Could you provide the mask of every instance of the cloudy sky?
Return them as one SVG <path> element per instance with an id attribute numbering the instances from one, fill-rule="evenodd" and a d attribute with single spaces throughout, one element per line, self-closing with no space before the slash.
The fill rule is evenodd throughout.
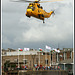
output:
<path id="1" fill-rule="evenodd" d="M 40 48 L 45 49 L 45 45 L 47 45 L 51 47 L 52 48 L 72 48 L 73 46 L 73 0 L 67 0 L 55 2 L 41 3 L 41 5 L 45 11 L 50 12 L 51 10 L 55 10 L 55 15 L 53 15 L 49 18 L 44 20 L 46 21 L 45 22 L 43 25 L 43 21 L 35 18 L 33 17 L 29 18 L 25 16 L 26 10 L 27 7 L 29 3 L 24 3 L 18 2 L 20 3 L 14 2 L 10 2 L 10 0 L 2 0 L 2 48 L 4 49 L 11 48 L 15 49 L 22 48 L 22 49 L 26 47 L 29 48 L 37 49 Z M 42 0 L 40 1 L 44 1 L 46 0 Z"/>

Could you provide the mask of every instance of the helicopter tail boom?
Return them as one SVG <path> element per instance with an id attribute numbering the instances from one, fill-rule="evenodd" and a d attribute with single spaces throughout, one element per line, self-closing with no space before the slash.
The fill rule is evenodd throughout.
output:
<path id="1" fill-rule="evenodd" d="M 50 14 L 49 18 L 53 13 L 55 15 L 54 11 L 50 11 L 49 16 Z"/>
<path id="2" fill-rule="evenodd" d="M 50 15 L 55 14 L 54 11 L 50 11 L 49 15 L 50 13 Z"/>

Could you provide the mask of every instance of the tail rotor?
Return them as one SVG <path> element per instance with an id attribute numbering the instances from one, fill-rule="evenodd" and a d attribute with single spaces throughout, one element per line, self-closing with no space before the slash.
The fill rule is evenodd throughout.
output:
<path id="1" fill-rule="evenodd" d="M 51 10 L 52 12 L 53 17 L 55 14 L 55 10 Z"/>

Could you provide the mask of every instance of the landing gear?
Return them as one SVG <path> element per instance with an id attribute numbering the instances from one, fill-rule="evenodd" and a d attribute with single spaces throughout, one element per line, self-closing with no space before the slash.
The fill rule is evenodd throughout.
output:
<path id="1" fill-rule="evenodd" d="M 41 16 L 44 17 L 43 13 Z"/>
<path id="2" fill-rule="evenodd" d="M 39 19 L 40 18 L 40 14 L 38 14 Z"/>
<path id="3" fill-rule="evenodd" d="M 29 17 L 30 19 L 30 16 L 26 16 Z"/>
<path id="4" fill-rule="evenodd" d="M 32 16 L 27 15 L 26 16 L 30 18 Z"/>
<path id="5" fill-rule="evenodd" d="M 44 21 L 43 19 L 43 23 L 46 23 Z"/>

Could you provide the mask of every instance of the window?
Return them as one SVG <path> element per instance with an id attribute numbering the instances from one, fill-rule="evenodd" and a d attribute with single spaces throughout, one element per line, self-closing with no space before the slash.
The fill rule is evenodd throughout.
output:
<path id="1" fill-rule="evenodd" d="M 65 59 L 67 59 L 67 52 L 65 52 Z"/>
<path id="2" fill-rule="evenodd" d="M 66 64 L 65 67 L 67 71 L 72 70 L 72 64 Z"/>
<path id="3" fill-rule="evenodd" d="M 70 54 L 69 58 L 71 59 L 71 55 L 72 55 L 70 50 Z"/>
<path id="4" fill-rule="evenodd" d="M 6 55 L 6 52 L 1 53 L 4 55 Z"/>
<path id="5" fill-rule="evenodd" d="M 47 53 L 47 55 L 50 55 L 50 53 Z"/>
<path id="6" fill-rule="evenodd" d="M 45 62 L 45 64 L 48 64 L 48 59 L 46 59 Z"/>
<path id="7" fill-rule="evenodd" d="M 4 66 L 6 68 L 10 67 L 10 59 L 6 59 L 6 63 L 5 61 Z"/>
<path id="8" fill-rule="evenodd" d="M 58 61 L 60 61 L 60 54 L 58 52 Z"/>
<path id="9" fill-rule="evenodd" d="M 32 6 L 28 6 L 27 9 L 34 9 L 36 8 Z"/>
<path id="10" fill-rule="evenodd" d="M 23 61 L 26 65 L 27 63 L 27 59 L 23 59 Z"/>
<path id="11" fill-rule="evenodd" d="M 57 52 L 56 54 L 56 63 L 57 61 Z"/>
<path id="12" fill-rule="evenodd" d="M 63 61 L 64 59 L 64 51 L 63 53 Z"/>
<path id="13" fill-rule="evenodd" d="M 18 62 L 18 59 L 14 59 L 14 62 Z"/>
<path id="14" fill-rule="evenodd" d="M 45 55 L 45 53 L 42 54 Z"/>
<path id="15" fill-rule="evenodd" d="M 70 49 L 67 50 L 70 51 Z"/>
<path id="16" fill-rule="evenodd" d="M 53 55 L 51 53 L 51 62 L 52 60 Z"/>

